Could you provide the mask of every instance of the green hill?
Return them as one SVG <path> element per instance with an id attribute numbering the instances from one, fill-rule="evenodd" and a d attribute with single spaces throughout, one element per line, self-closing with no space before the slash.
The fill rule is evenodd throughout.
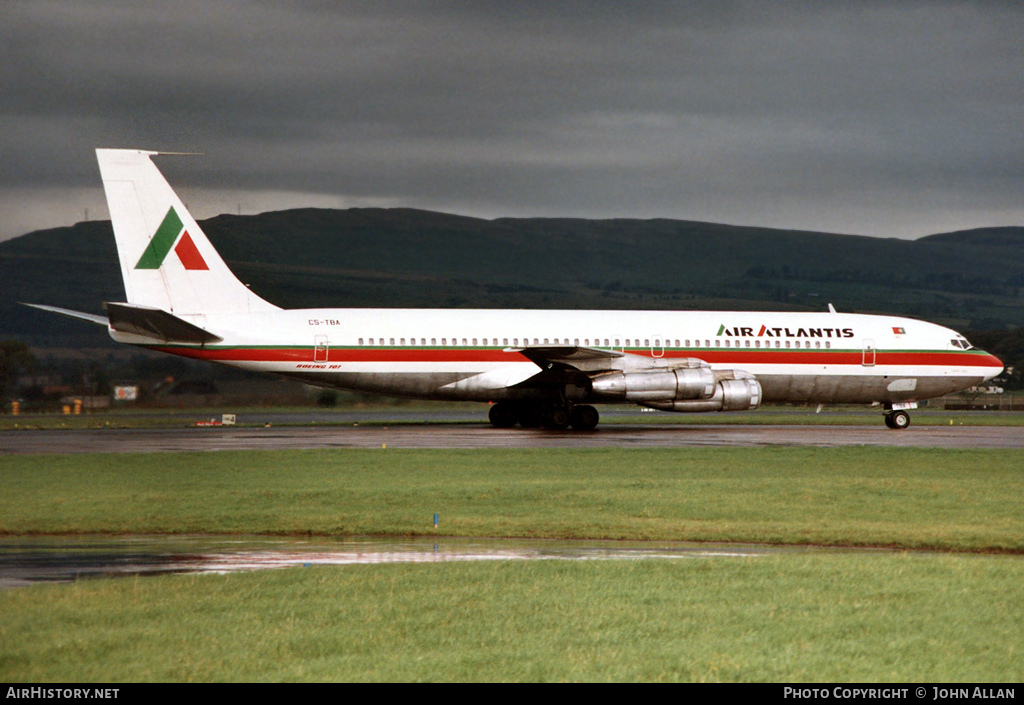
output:
<path id="1" fill-rule="evenodd" d="M 830 301 L 840 310 L 895 313 L 919 317 L 965 329 L 994 329 L 1024 326 L 1024 227 L 992 228 L 935 235 L 912 241 L 668 220 L 511 218 L 488 220 L 409 209 L 302 209 L 247 216 L 222 215 L 202 222 L 202 227 L 238 276 L 263 297 L 283 307 L 328 306 L 662 309 L 686 308 L 823 310 Z M 110 222 L 87 222 L 68 227 L 34 232 L 0 244 L 0 338 L 17 337 L 39 346 L 107 345 L 103 330 L 16 305 L 21 300 L 101 313 L 102 300 L 124 300 Z"/>

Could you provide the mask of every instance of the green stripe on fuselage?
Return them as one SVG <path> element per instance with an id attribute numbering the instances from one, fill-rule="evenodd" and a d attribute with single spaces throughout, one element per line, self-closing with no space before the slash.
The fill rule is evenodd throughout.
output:
<path id="1" fill-rule="evenodd" d="M 183 227 L 182 223 L 172 206 L 149 243 L 135 268 L 140 269 L 158 269 L 174 244 Z"/>

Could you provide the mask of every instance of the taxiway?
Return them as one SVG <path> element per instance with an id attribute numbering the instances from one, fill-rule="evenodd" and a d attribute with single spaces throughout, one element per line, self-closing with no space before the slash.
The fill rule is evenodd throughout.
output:
<path id="1" fill-rule="evenodd" d="M 649 448 L 719 446 L 743 447 L 778 446 L 840 447 L 847 446 L 968 448 L 1024 448 L 1024 429 L 1017 427 L 965 426 L 921 426 L 894 432 L 878 425 L 866 426 L 710 425 L 605 425 L 592 432 L 557 432 L 533 429 L 496 429 L 484 424 L 415 425 L 401 424 L 390 426 L 277 427 L 239 427 L 156 429 L 24 430 L 0 432 L 0 454 L 140 453 L 155 452 L 353 448 L 467 449 L 476 448 Z"/>

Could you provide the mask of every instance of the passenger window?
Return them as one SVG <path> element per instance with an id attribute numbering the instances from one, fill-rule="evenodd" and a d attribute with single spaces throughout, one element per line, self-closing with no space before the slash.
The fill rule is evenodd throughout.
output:
<path id="1" fill-rule="evenodd" d="M 395 345 L 395 340 L 394 338 L 390 338 L 390 345 L 393 346 Z"/>
<path id="2" fill-rule="evenodd" d="M 359 338 L 358 341 L 358 345 L 364 345 L 364 340 L 363 338 Z"/>

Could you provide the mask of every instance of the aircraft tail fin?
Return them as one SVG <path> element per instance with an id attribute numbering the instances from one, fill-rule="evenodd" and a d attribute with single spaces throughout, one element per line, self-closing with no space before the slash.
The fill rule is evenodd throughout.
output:
<path id="1" fill-rule="evenodd" d="M 235 277 L 150 158 L 161 153 L 137 150 L 96 149 L 97 157 L 111 217 L 128 303 L 158 309 L 179 315 L 219 312 L 248 313 L 278 309 L 253 293 Z"/>

